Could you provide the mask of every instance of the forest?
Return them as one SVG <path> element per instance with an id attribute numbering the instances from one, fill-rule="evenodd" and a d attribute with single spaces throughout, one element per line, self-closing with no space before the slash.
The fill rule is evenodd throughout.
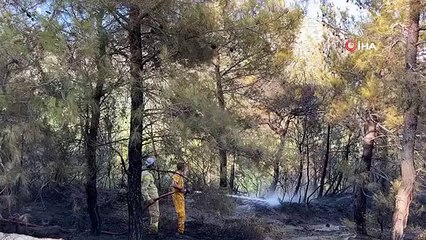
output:
<path id="1" fill-rule="evenodd" d="M 426 0 L 90 0 L 0 0 L 0 239 L 33 240 L 37 239 L 140 240 L 162 239 L 213 240 L 414 239 L 426 239 L 426 121 L 422 119 L 426 114 Z"/>

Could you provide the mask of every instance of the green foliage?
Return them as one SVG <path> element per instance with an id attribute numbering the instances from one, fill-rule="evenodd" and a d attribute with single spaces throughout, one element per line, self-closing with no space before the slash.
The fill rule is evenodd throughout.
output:
<path id="1" fill-rule="evenodd" d="M 174 169 L 176 161 L 184 160 L 188 164 L 190 177 L 198 185 L 204 187 L 217 184 L 219 172 L 218 140 L 224 140 L 228 159 L 228 173 L 234 166 L 236 187 L 240 192 L 262 196 L 273 177 L 273 163 L 279 159 L 283 187 L 292 188 L 298 177 L 302 161 L 302 189 L 306 186 L 308 168 L 311 187 L 315 187 L 323 166 L 327 123 L 332 125 L 330 164 L 327 170 L 326 183 L 329 187 L 339 174 L 343 175 L 341 190 L 352 184 L 354 167 L 360 156 L 361 142 L 356 134 L 362 131 L 364 120 L 371 115 L 377 116 L 381 134 L 389 134 L 389 146 L 399 141 L 404 100 L 400 80 L 403 76 L 404 50 L 400 26 L 406 14 L 405 2 L 401 0 L 372 7 L 368 21 L 356 23 L 347 12 L 336 12 L 331 8 L 323 7 L 328 18 L 324 25 L 304 16 L 301 9 L 288 7 L 280 1 L 239 1 L 167 1 L 155 9 L 159 1 L 131 1 L 143 10 L 154 9 L 141 22 L 144 65 L 140 67 L 144 88 L 144 109 L 139 111 L 137 117 L 143 119 L 143 152 L 161 158 L 161 168 Z M 13 189 L 19 185 L 40 184 L 50 181 L 83 183 L 85 176 L 84 168 L 86 127 L 91 116 L 96 83 L 100 79 L 104 81 L 100 110 L 101 116 L 98 140 L 99 187 L 114 187 L 126 182 L 122 162 L 127 165 L 127 153 L 130 100 L 129 82 L 130 72 L 127 19 L 125 8 L 109 1 L 61 2 L 30 1 L 25 4 L 29 12 L 36 12 L 34 20 L 17 10 L 20 6 L 13 2 L 1 3 L 7 7 L 0 10 L 0 73 L 8 73 L 0 81 L 0 190 L 6 201 L 14 203 L 17 193 Z M 234 205 L 215 189 L 208 191 L 205 207 L 229 215 Z M 376 44 L 377 51 L 359 51 L 353 54 L 341 53 L 343 38 L 352 38 Z M 384 151 L 385 143 L 379 143 L 375 153 L 392 163 L 399 150 L 394 148 Z M 105 56 L 99 59 L 99 37 L 104 34 L 108 42 Z M 281 136 L 288 119 L 289 124 L 282 155 L 278 156 Z M 40 9 L 56 9 L 55 14 L 39 14 Z M 375 198 L 379 209 L 385 206 L 379 193 Z M 219 90 L 223 91 L 225 107 L 219 105 Z M 352 135 L 347 158 L 345 154 L 348 135 Z M 105 14 L 100 24 L 96 18 L 101 11 Z M 104 26 L 105 33 L 98 32 L 99 25 Z M 371 190 L 377 191 L 378 186 L 372 183 Z M 336 34 L 335 26 L 345 32 Z"/>

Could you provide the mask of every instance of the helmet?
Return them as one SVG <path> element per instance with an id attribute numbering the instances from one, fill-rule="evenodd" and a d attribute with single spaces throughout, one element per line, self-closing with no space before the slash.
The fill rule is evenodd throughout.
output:
<path id="1" fill-rule="evenodd" d="M 147 158 L 145 162 L 146 166 L 150 166 L 154 164 L 156 160 L 154 157 L 151 157 Z"/>

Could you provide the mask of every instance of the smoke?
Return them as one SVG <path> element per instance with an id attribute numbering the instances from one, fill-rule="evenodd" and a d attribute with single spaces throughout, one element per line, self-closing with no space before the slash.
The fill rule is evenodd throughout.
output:
<path id="1" fill-rule="evenodd" d="M 233 195 L 228 194 L 227 196 L 230 197 L 245 200 L 250 202 L 254 202 L 272 207 L 274 207 L 278 206 L 283 203 L 301 203 L 305 200 L 304 189 L 302 195 L 298 193 L 298 194 L 295 195 L 291 194 L 295 191 L 290 191 L 285 193 L 285 195 L 283 191 L 279 191 L 271 192 L 270 192 L 266 194 L 262 197 L 251 196 Z M 311 194 L 316 190 L 313 187 L 312 189 L 308 189 L 307 193 L 307 197 L 312 195 L 311 199 L 315 196 Z"/>
<path id="2" fill-rule="evenodd" d="M 274 196 L 269 196 L 269 197 L 265 199 L 268 205 L 273 207 L 275 206 L 279 206 L 281 203 L 279 199 L 278 195 Z"/>
<path id="3" fill-rule="evenodd" d="M 265 205 L 273 207 L 276 206 L 278 206 L 282 203 L 280 203 L 278 195 L 274 196 L 270 196 L 267 198 L 262 198 L 246 196 L 236 195 L 226 195 L 229 197 L 245 200 L 249 201 L 250 202 L 256 202 L 256 203 Z"/>
<path id="4" fill-rule="evenodd" d="M 304 200 L 309 198 L 309 200 L 316 197 L 314 193 L 315 189 L 314 187 L 310 187 L 306 193 L 306 198 L 305 195 L 305 189 L 301 189 L 297 194 L 294 194 L 294 189 L 288 190 L 289 191 L 285 192 L 284 193 L 282 189 L 276 191 L 272 193 L 267 193 L 264 198 L 273 205 L 284 203 L 300 203 L 304 202 Z"/>

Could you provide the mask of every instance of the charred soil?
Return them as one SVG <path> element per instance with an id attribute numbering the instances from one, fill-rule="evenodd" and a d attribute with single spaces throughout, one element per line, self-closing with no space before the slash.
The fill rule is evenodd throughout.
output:
<path id="1" fill-rule="evenodd" d="M 200 194 L 196 194 L 187 196 L 186 203 L 187 218 L 186 233 L 181 239 L 196 240 L 251 240 L 294 239 L 357 239 L 350 226 L 351 212 L 351 196 L 347 195 L 336 198 L 331 198 L 313 202 L 308 206 L 304 204 L 285 204 L 277 206 L 270 206 L 263 202 L 227 198 L 225 206 L 215 206 L 218 201 L 211 197 Z M 32 192 L 32 200 L 22 205 L 22 207 L 11 215 L 4 213 L 0 225 L 4 233 L 19 233 L 39 237 L 44 237 L 83 240 L 110 240 L 127 239 L 125 233 L 127 229 L 127 210 L 126 195 L 123 191 L 99 189 L 99 210 L 101 217 L 102 234 L 97 236 L 92 235 L 89 231 L 90 221 L 86 212 L 86 198 L 84 189 L 80 187 L 53 184 Z M 157 239 L 168 240 L 177 239 L 176 234 L 177 221 L 171 198 L 168 197 L 160 201 L 160 232 L 158 236 L 146 236 L 146 240 Z M 149 216 L 145 212 L 144 226 L 148 228 Z M 14 219 L 17 223 L 23 220 L 31 225 L 15 224 Z M 410 234 L 406 239 L 415 239 L 414 234 Z M 368 239 L 376 239 L 372 237 Z"/>

